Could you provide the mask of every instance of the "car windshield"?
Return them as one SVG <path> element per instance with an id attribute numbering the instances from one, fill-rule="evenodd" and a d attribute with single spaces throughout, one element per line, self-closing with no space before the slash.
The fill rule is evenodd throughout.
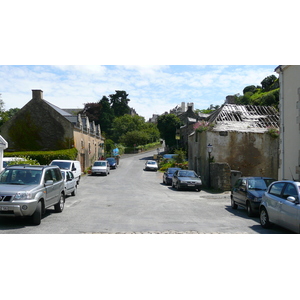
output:
<path id="1" fill-rule="evenodd" d="M 146 163 L 151 164 L 156 164 L 156 162 L 154 161 L 149 161 Z"/>
<path id="2" fill-rule="evenodd" d="M 42 172 L 41 170 L 31 170 L 25 169 L 27 170 L 13 169 L 5 169 L 0 175 L 0 184 L 4 184 L 25 185 L 35 185 L 40 183 Z"/>
<path id="3" fill-rule="evenodd" d="M 111 163 L 113 163 L 117 161 L 113 158 L 107 158 L 107 161 Z"/>
<path id="4" fill-rule="evenodd" d="M 56 165 L 60 167 L 62 169 L 70 169 L 71 162 L 52 162 L 51 165 Z"/>
<path id="5" fill-rule="evenodd" d="M 178 174 L 179 177 L 196 177 L 196 175 L 194 171 L 193 171 L 183 170 L 185 171 L 180 171 Z"/>
<path id="6" fill-rule="evenodd" d="M 266 190 L 269 185 L 276 180 L 272 179 L 268 179 L 258 178 L 248 179 L 248 189 L 251 190 Z"/>
<path id="7" fill-rule="evenodd" d="M 106 162 L 102 161 L 96 161 L 94 164 L 94 166 L 106 166 Z"/>
<path id="8" fill-rule="evenodd" d="M 175 168 L 170 168 L 172 169 L 168 169 L 168 173 L 170 174 L 174 174 L 176 170 L 179 170 Z"/>

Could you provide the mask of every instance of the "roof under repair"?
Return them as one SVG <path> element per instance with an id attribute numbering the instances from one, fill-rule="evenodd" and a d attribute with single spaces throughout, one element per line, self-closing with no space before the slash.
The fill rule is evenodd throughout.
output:
<path id="1" fill-rule="evenodd" d="M 267 106 L 241 105 L 231 104 L 225 104 L 212 113 L 206 120 L 210 123 L 214 123 L 215 125 L 213 131 L 244 131 L 265 132 L 268 127 L 272 127 L 279 128 L 279 112 L 275 108 Z"/>

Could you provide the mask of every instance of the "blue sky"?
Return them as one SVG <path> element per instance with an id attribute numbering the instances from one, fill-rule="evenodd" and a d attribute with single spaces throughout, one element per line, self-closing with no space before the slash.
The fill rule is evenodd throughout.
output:
<path id="1" fill-rule="evenodd" d="M 112 66 L 102 65 L 0 65 L 0 91 L 6 110 L 17 107 L 22 108 L 31 98 L 33 89 L 39 89 L 43 90 L 44 99 L 62 108 L 83 108 L 85 103 L 98 101 L 105 95 L 113 94 L 117 90 L 125 90 L 129 95 L 129 105 L 135 109 L 137 113 L 147 120 L 154 114 L 161 114 L 184 102 L 193 102 L 195 108 L 206 109 L 212 104 L 217 105 L 222 105 L 227 95 L 240 94 L 247 85 L 258 85 L 267 76 L 274 74 L 274 70 L 277 65 L 156 65 L 116 65 Z"/>

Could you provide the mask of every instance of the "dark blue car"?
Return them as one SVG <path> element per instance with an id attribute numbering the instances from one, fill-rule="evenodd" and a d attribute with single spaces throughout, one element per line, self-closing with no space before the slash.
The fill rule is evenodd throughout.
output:
<path id="1" fill-rule="evenodd" d="M 181 168 L 171 167 L 173 168 L 169 168 L 164 172 L 163 177 L 163 183 L 167 185 L 171 185 L 172 183 L 172 179 L 173 175 L 177 170 L 181 170 Z"/>
<path id="2" fill-rule="evenodd" d="M 247 209 L 248 216 L 252 216 L 258 214 L 260 205 L 262 198 L 262 196 L 265 192 L 270 184 L 276 180 L 272 178 L 264 177 L 240 177 L 237 181 L 232 189 L 231 194 L 231 207 L 236 210 L 239 205 Z"/>

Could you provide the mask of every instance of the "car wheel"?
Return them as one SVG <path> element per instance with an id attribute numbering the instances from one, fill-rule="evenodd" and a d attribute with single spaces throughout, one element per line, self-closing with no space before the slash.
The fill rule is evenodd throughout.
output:
<path id="1" fill-rule="evenodd" d="M 201 191 L 201 188 L 197 188 L 196 191 L 199 192 Z"/>
<path id="2" fill-rule="evenodd" d="M 55 212 L 59 213 L 63 211 L 64 207 L 65 199 L 65 197 L 63 193 L 61 193 L 60 198 L 58 203 L 54 205 L 55 211 Z"/>
<path id="3" fill-rule="evenodd" d="M 268 214 L 265 208 L 263 207 L 262 206 L 260 213 L 260 222 L 262 227 L 264 228 L 268 228 L 272 225 L 271 224 L 269 220 Z"/>
<path id="4" fill-rule="evenodd" d="M 179 183 L 177 182 L 176 188 L 179 192 L 180 188 Z"/>
<path id="5" fill-rule="evenodd" d="M 42 205 L 41 201 L 39 201 L 37 207 L 35 211 L 31 217 L 32 219 L 32 223 L 35 225 L 39 225 L 41 223 L 42 209 Z"/>
<path id="6" fill-rule="evenodd" d="M 231 196 L 231 205 L 232 209 L 237 209 L 238 206 L 235 202 Z"/>
<path id="7" fill-rule="evenodd" d="M 166 184 L 165 178 L 163 178 L 163 184 Z"/>
<path id="8" fill-rule="evenodd" d="M 247 213 L 249 217 L 252 217 L 254 215 L 253 211 L 251 207 L 250 201 L 247 201 Z"/>
<path id="9" fill-rule="evenodd" d="M 71 194 L 72 196 L 76 196 L 77 192 L 77 185 L 75 185 L 74 190 Z"/>
<path id="10" fill-rule="evenodd" d="M 173 182 L 173 180 L 171 184 L 172 186 L 173 189 L 175 187 Z"/>

